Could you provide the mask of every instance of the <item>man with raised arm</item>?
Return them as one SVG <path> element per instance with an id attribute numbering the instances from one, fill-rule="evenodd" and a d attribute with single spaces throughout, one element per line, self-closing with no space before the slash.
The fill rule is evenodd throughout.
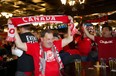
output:
<path id="1" fill-rule="evenodd" d="M 113 37 L 112 34 L 112 27 L 106 24 L 105 24 L 103 25 L 102 26 L 102 36 L 101 37 L 97 36 L 96 36 L 89 34 L 88 30 L 87 30 L 85 25 L 83 25 L 84 32 L 85 32 L 88 37 L 97 43 L 98 49 L 98 59 L 103 58 L 109 59 L 107 58 L 112 57 L 116 57 L 116 37 Z"/>
<path id="2" fill-rule="evenodd" d="M 25 51 L 26 51 L 26 53 L 32 56 L 34 60 L 35 71 L 34 72 L 35 75 L 33 76 L 52 76 L 50 75 L 55 76 L 61 76 L 60 69 L 62 69 L 63 66 L 61 60 L 59 56 L 59 53 L 62 48 L 63 47 L 65 46 L 73 40 L 73 37 L 70 30 L 70 25 L 68 28 L 68 34 L 67 38 L 62 39 L 55 41 L 54 42 L 53 34 L 51 30 L 43 30 L 41 34 L 41 42 L 39 43 L 22 43 L 22 42 L 17 32 L 17 29 L 15 29 L 16 31 L 15 36 L 16 40 L 15 43 L 17 47 Z"/>
<path id="3" fill-rule="evenodd" d="M 17 48 L 16 48 L 12 50 L 12 54 L 16 55 L 17 57 L 18 55 L 17 66 L 17 70 L 15 76 L 32 76 L 34 69 L 34 64 L 32 56 L 30 56 L 30 55 L 25 53 L 25 51 L 23 51 L 19 49 Z M 38 42 L 38 39 L 31 33 L 31 29 L 30 31 L 32 25 L 24 25 L 19 27 L 20 34 L 19 35 L 21 39 L 22 42 L 29 43 L 33 43 Z M 19 52 L 23 52 L 20 54 L 19 54 L 18 50 L 19 50 L 21 51 Z"/>

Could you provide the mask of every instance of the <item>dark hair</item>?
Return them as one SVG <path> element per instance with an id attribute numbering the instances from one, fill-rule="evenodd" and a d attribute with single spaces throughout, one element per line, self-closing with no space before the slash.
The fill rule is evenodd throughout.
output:
<path id="1" fill-rule="evenodd" d="M 19 26 L 19 28 L 25 28 L 26 30 L 30 30 L 32 25 L 22 25 L 24 26 Z"/>
<path id="2" fill-rule="evenodd" d="M 102 31 L 104 27 L 105 29 L 105 27 L 109 29 L 109 31 L 112 31 L 112 27 L 107 24 L 103 24 L 105 25 L 102 25 Z"/>
<path id="3" fill-rule="evenodd" d="M 50 29 L 46 29 L 46 30 L 41 31 L 41 37 L 44 37 L 46 33 L 53 33 Z"/>

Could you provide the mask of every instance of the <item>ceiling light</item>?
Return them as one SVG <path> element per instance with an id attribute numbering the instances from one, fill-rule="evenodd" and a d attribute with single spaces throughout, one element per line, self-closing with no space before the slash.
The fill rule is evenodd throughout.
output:
<path id="1" fill-rule="evenodd" d="M 61 3 L 65 5 L 67 1 L 68 0 L 61 0 Z"/>
<path id="2" fill-rule="evenodd" d="M 43 8 L 39 9 L 39 11 L 45 11 L 46 9 L 47 8 Z"/>
<path id="3" fill-rule="evenodd" d="M 14 15 L 12 13 L 2 12 L 1 11 L 1 15 L 6 17 L 7 18 L 12 17 Z"/>
<path id="4" fill-rule="evenodd" d="M 79 0 L 80 5 L 81 4 L 85 3 L 85 0 Z"/>
<path id="5" fill-rule="evenodd" d="M 69 3 L 70 6 L 72 6 L 76 4 L 76 3 L 83 4 L 85 3 L 85 0 L 61 0 L 61 3 L 64 5 L 66 5 L 66 3 Z"/>
<path id="6" fill-rule="evenodd" d="M 75 4 L 75 0 L 70 0 L 69 3 L 70 6 L 73 6 Z"/>
<path id="7" fill-rule="evenodd" d="M 41 0 L 31 0 L 35 3 L 37 3 L 43 1 Z"/>
<path id="8" fill-rule="evenodd" d="M 5 16 L 8 14 L 5 12 L 1 12 L 2 15 Z"/>
<path id="9" fill-rule="evenodd" d="M 40 5 L 42 6 L 46 6 L 46 4 L 44 3 L 42 4 Z"/>

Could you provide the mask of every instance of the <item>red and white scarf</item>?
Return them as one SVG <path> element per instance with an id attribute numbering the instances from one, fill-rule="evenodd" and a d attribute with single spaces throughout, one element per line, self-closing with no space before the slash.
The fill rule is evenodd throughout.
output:
<path id="1" fill-rule="evenodd" d="M 42 45 L 40 42 L 40 59 L 39 57 L 40 61 L 39 66 L 40 66 L 39 71 L 40 71 L 40 75 L 38 76 L 45 76 L 45 72 L 46 62 L 46 52 L 43 50 Z M 59 55 L 59 53 L 55 45 L 53 45 L 51 51 L 53 52 L 54 56 L 54 57 L 59 65 L 59 69 L 60 76 L 62 76 L 61 72 L 60 71 L 60 70 L 64 68 L 64 66 Z"/>
<path id="2" fill-rule="evenodd" d="M 5 39 L 8 41 L 14 41 L 15 39 L 14 38 L 14 34 L 15 32 L 14 27 L 25 25 L 29 24 L 42 22 L 49 23 L 70 23 L 72 27 L 71 30 L 71 32 L 74 26 L 73 23 L 73 18 L 71 16 L 61 15 L 44 15 L 42 16 L 36 16 L 22 17 L 14 17 L 9 19 L 8 22 L 8 29 L 9 27 L 8 33 L 8 37 Z"/>

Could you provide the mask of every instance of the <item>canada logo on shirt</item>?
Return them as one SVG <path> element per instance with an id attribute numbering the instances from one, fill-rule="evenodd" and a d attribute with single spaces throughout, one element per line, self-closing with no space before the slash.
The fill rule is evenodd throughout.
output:
<path id="1" fill-rule="evenodd" d="M 100 43 L 106 44 L 110 44 L 114 42 L 112 40 L 106 41 L 100 40 Z"/>
<path id="2" fill-rule="evenodd" d="M 54 53 L 50 50 L 46 52 L 47 62 L 50 62 L 55 61 L 54 54 Z"/>

